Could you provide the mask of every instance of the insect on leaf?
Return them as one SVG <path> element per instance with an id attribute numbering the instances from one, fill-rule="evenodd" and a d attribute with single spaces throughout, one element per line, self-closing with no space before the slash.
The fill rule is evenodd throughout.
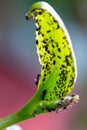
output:
<path id="1" fill-rule="evenodd" d="M 70 37 L 66 28 L 63 22 L 60 17 L 56 12 L 48 3 L 44 2 L 38 2 L 34 4 L 33 4 L 30 10 L 28 16 L 28 20 L 29 18 L 33 18 L 35 19 L 36 31 L 36 41 L 37 53 L 39 57 L 40 64 L 42 65 L 40 77 L 38 85 L 38 90 L 41 90 L 42 88 L 42 101 L 43 101 L 49 104 L 55 101 L 61 100 L 64 97 L 70 94 L 75 84 L 77 74 L 76 69 L 76 62 L 74 54 Z"/>
<path id="2" fill-rule="evenodd" d="M 31 6 L 31 8 L 27 14 L 26 17 L 27 20 L 33 18 L 35 19 L 36 29 L 36 39 L 37 55 L 38 53 L 40 63 L 42 67 L 41 70 L 41 74 L 38 74 L 36 84 L 38 85 L 38 89 L 36 93 L 32 98 L 30 101 L 29 100 L 22 109 L 15 113 L 0 119 L 0 130 L 6 127 L 8 129 L 17 128 L 13 126 L 12 127 L 8 127 L 9 126 L 17 123 L 24 120 L 34 117 L 38 114 L 52 112 L 50 111 L 55 111 L 57 112 L 62 109 L 65 109 L 72 105 L 73 103 L 77 103 L 79 99 L 79 95 L 70 95 L 71 92 L 74 87 L 77 75 L 76 62 L 73 50 L 72 45 L 69 34 L 68 33 L 63 22 L 60 17 L 55 11 L 48 3 L 44 2 L 37 2 Z M 21 128 L 16 127 L 19 129 Z"/>

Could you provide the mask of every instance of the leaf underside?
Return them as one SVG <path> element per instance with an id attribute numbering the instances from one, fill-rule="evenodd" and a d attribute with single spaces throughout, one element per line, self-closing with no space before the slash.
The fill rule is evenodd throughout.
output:
<path id="1" fill-rule="evenodd" d="M 76 74 L 76 72 L 74 56 L 72 48 L 70 44 L 71 44 L 67 37 L 66 33 L 61 25 L 60 21 L 57 20 L 52 13 L 51 11 L 51 13 L 46 9 L 41 8 L 43 7 L 36 7 L 32 10 L 33 14 L 33 18 L 35 19 L 36 31 L 36 41 L 37 51 L 39 58 L 39 60 L 42 66 L 39 83 L 38 84 L 38 89 L 42 89 L 40 88 L 43 87 L 42 100 L 48 103 L 53 102 L 62 98 L 70 94 L 74 86 Z"/>

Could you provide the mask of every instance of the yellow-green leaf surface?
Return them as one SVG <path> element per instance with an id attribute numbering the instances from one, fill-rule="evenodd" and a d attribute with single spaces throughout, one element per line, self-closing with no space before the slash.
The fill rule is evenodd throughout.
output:
<path id="1" fill-rule="evenodd" d="M 72 44 L 68 33 L 63 22 L 60 17 L 55 11 L 48 3 L 44 2 L 38 2 L 34 4 L 33 5 L 29 12 L 29 16 L 30 18 L 34 18 L 36 23 L 36 41 L 37 51 L 39 58 L 39 60 L 42 66 L 40 79 L 39 81 L 38 88 L 39 90 L 43 85 L 44 89 L 42 97 L 42 100 L 49 102 L 52 102 L 60 99 L 71 93 L 72 90 L 74 86 L 76 78 L 76 63 L 75 58 L 72 47 Z"/>
<path id="2" fill-rule="evenodd" d="M 63 22 L 60 17 L 48 3 L 44 2 L 37 2 L 31 6 L 31 8 L 26 16 L 27 19 L 35 18 L 36 30 L 36 41 L 37 53 L 39 57 L 39 61 L 40 61 L 42 67 L 41 70 L 41 74 L 38 75 L 37 78 L 36 84 L 38 85 L 38 89 L 36 93 L 32 98 L 31 100 L 27 102 L 23 108 L 17 112 L 3 118 L 0 118 L 0 130 L 6 127 L 11 125 L 33 117 L 38 114 L 52 112 L 50 111 L 55 111 L 57 112 L 62 109 L 66 109 L 67 108 L 73 104 L 78 102 L 79 98 L 79 95 L 70 95 L 71 92 L 74 87 L 76 79 L 77 74 L 76 69 L 76 62 L 74 54 L 72 47 L 72 44 L 68 33 Z"/>

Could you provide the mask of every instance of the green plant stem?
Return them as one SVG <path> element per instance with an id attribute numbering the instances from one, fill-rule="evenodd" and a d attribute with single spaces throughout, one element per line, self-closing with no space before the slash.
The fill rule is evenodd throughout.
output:
<path id="1" fill-rule="evenodd" d="M 37 92 L 36 94 L 23 108 L 17 112 L 9 116 L 7 116 L 3 118 L 0 119 L 0 130 L 2 130 L 2 129 L 12 125 L 20 122 L 33 117 L 35 116 L 35 113 L 34 113 L 38 105 L 40 108 L 39 102 L 40 104 L 41 99 L 40 101 L 40 95 L 39 97 Z M 42 110 L 37 112 L 39 113 L 38 114 L 42 112 Z"/>
<path id="2" fill-rule="evenodd" d="M 0 119 L 0 130 L 1 130 L 7 127 L 20 122 L 30 118 L 35 117 L 35 115 L 37 115 L 43 113 L 47 113 L 53 111 L 54 111 L 58 112 L 59 110 L 67 108 L 75 103 L 77 103 L 79 99 L 79 96 L 78 95 L 70 96 L 66 96 L 64 99 L 55 101 L 55 102 L 48 104 L 46 103 L 48 102 L 44 102 L 44 105 L 43 102 L 42 98 L 43 94 L 42 93 L 44 89 L 44 87 L 41 88 L 43 89 L 39 89 L 35 95 L 22 109 L 17 112 L 13 114 Z"/>
<path id="3" fill-rule="evenodd" d="M 33 117 L 37 114 L 43 113 L 47 113 L 48 111 L 45 110 L 45 112 L 43 109 L 40 105 L 40 104 L 42 101 L 43 91 L 48 88 L 45 88 L 49 85 L 50 81 L 50 80 L 47 80 L 45 84 L 43 85 L 42 83 L 40 87 L 39 85 L 39 88 L 33 98 L 29 101 L 28 102 L 22 109 L 15 113 L 11 115 L 7 116 L 3 118 L 0 118 L 0 130 L 2 130 L 2 129 L 12 125 L 20 122 Z M 51 79 L 51 75 L 50 78 Z M 53 76 L 52 77 L 53 79 Z"/>

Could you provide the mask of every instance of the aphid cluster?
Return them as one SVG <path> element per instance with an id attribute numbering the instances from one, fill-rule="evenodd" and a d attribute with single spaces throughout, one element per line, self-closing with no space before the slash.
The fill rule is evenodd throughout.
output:
<path id="1" fill-rule="evenodd" d="M 42 66 L 41 71 L 41 75 L 40 73 L 37 77 L 37 79 L 35 82 L 38 87 L 38 91 L 42 92 L 41 93 L 40 97 L 41 101 L 41 104 L 40 105 L 42 109 L 41 109 L 43 112 L 46 111 L 50 112 L 59 110 L 60 108 L 65 109 L 72 104 L 77 100 L 75 95 L 73 96 L 68 96 L 72 98 L 68 98 L 67 94 L 68 95 L 69 95 L 74 87 L 77 75 L 76 61 L 75 58 L 74 54 L 70 37 L 66 28 L 61 18 L 49 4 L 45 2 L 36 2 L 31 8 L 28 14 L 29 17 L 26 16 L 26 19 L 33 18 L 35 19 L 36 31 L 36 41 L 37 53 L 39 57 L 39 60 Z M 34 112 L 35 114 L 39 113 L 39 110 L 37 108 Z"/>

